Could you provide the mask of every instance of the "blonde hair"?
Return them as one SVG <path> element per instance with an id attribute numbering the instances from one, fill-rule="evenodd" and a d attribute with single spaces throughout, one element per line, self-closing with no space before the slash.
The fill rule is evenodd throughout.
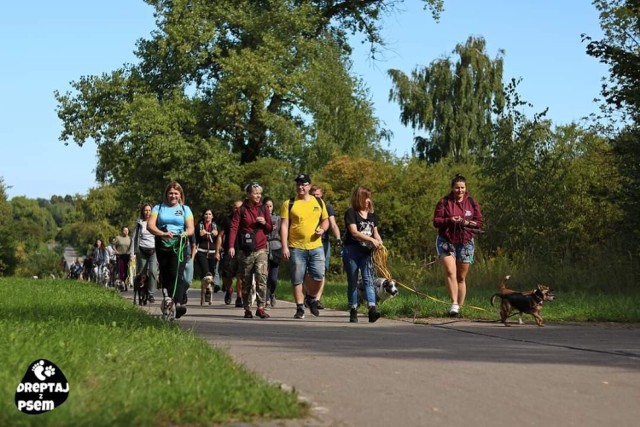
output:
<path id="1" fill-rule="evenodd" d="M 167 196 L 169 191 L 173 189 L 178 191 L 180 194 L 180 199 L 179 203 L 184 204 L 185 204 L 185 198 L 183 189 L 181 185 L 176 181 L 171 181 L 166 187 L 164 193 L 164 202 L 166 203 L 168 202 L 168 198 Z"/>
<path id="2" fill-rule="evenodd" d="M 373 203 L 371 199 L 372 191 L 362 186 L 357 186 L 352 193 L 351 198 L 351 205 L 354 210 L 359 211 L 367 210 L 372 213 L 374 212 Z M 367 199 L 371 200 L 369 205 L 367 207 Z"/>

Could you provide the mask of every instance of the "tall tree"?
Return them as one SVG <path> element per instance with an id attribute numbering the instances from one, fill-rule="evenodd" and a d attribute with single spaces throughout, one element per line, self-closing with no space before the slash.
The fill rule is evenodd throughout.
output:
<path id="1" fill-rule="evenodd" d="M 492 123 L 494 115 L 502 110 L 504 103 L 502 80 L 503 64 L 501 50 L 493 61 L 486 52 L 486 41 L 480 37 L 470 37 L 465 44 L 458 44 L 453 52 L 459 56 L 455 64 L 449 56 L 433 61 L 429 66 L 419 67 L 413 70 L 410 76 L 399 70 L 392 69 L 388 71 L 393 83 L 389 99 L 398 103 L 401 111 L 400 120 L 406 126 L 410 126 L 415 131 L 426 131 L 427 137 L 419 136 L 415 138 L 414 153 L 421 159 L 434 162 L 443 157 L 451 157 L 456 161 L 463 161 L 475 156 L 484 155 L 491 144 Z"/>
<path id="2" fill-rule="evenodd" d="M 136 54 L 141 62 L 98 76 L 83 77 L 71 85 L 75 92 L 56 93 L 59 116 L 63 123 L 62 141 L 72 140 L 80 145 L 92 138 L 98 145 L 97 179 L 102 183 L 117 182 L 125 185 L 139 197 L 150 194 L 151 188 L 169 179 L 196 182 L 206 186 L 226 185 L 223 181 L 233 174 L 225 165 L 250 163 L 262 156 L 272 156 L 302 166 L 327 163 L 330 155 L 347 147 L 347 152 L 364 151 L 375 148 L 383 133 L 374 117 L 370 101 L 358 81 L 348 73 L 348 33 L 361 32 L 375 46 L 381 45 L 380 16 L 396 10 L 400 1 L 345 1 L 252 0 L 145 0 L 156 9 L 157 27 L 150 39 L 138 41 Z M 422 0 L 436 16 L 442 8 L 442 0 Z"/>

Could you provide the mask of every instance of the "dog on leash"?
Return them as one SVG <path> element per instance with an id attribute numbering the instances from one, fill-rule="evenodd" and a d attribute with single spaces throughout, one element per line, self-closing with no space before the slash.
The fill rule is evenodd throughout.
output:
<path id="1" fill-rule="evenodd" d="M 142 273 L 135 276 L 133 280 L 133 291 L 134 289 L 133 303 L 136 304 L 136 300 L 139 305 L 147 305 L 149 297 L 148 292 L 148 277 L 146 273 Z"/>
<path id="2" fill-rule="evenodd" d="M 395 280 L 378 277 L 379 278 L 374 278 L 374 286 L 376 297 L 376 303 L 383 302 L 388 299 L 395 297 L 399 292 L 399 290 Z M 358 297 L 359 301 L 361 302 L 366 300 L 366 293 L 362 279 L 360 278 L 357 283 Z"/>
<path id="3" fill-rule="evenodd" d="M 210 305 L 212 304 L 213 284 L 214 278 L 211 273 L 207 273 L 201 280 L 201 296 L 200 305 L 202 306 L 206 302 Z"/>
<path id="4" fill-rule="evenodd" d="M 506 283 L 510 276 L 505 276 L 501 283 L 500 293 L 492 295 L 490 302 L 493 307 L 495 298 L 501 298 L 500 313 L 501 321 L 506 326 L 510 326 L 507 322 L 507 318 L 512 316 L 512 312 L 516 311 L 519 316 L 519 324 L 523 324 L 522 315 L 524 313 L 532 315 L 539 327 L 543 326 L 543 319 L 540 313 L 545 302 L 549 302 L 555 300 L 555 292 L 548 286 L 540 284 L 533 291 L 522 292 L 516 291 L 506 288 Z"/>

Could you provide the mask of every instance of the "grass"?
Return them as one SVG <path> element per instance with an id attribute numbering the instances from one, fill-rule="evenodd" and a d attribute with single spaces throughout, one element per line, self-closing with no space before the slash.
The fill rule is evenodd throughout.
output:
<path id="1" fill-rule="evenodd" d="M 640 289 L 631 289 L 611 288 L 605 285 L 598 287 L 593 285 L 582 287 L 572 286 L 565 283 L 558 283 L 553 287 L 557 293 L 555 301 L 547 303 L 544 308 L 542 314 L 546 322 L 605 322 L 640 323 Z M 408 288 L 401 288 L 398 296 L 380 304 L 379 309 L 385 318 L 429 318 L 446 317 L 450 302 L 444 284 L 444 277 L 440 269 L 433 269 L 426 273 L 410 275 L 415 278 L 412 282 L 396 279 Z M 498 291 L 501 278 L 496 275 L 490 277 L 479 271 L 475 276 L 470 274 L 466 301 L 461 313 L 467 319 L 490 320 L 499 320 L 499 300 L 493 308 L 490 303 L 491 296 Z M 346 279 L 342 276 L 329 276 L 322 298 L 324 306 L 348 311 Z M 534 289 L 535 283 L 513 278 L 508 282 L 511 289 L 521 290 Z M 278 292 L 278 296 L 291 301 L 290 290 Z M 289 283 L 282 282 L 278 285 L 284 290 L 291 287 Z M 524 315 L 525 322 L 533 322 L 531 316 Z M 359 309 L 363 313 L 367 310 L 360 305 Z"/>
<path id="2" fill-rule="evenodd" d="M 95 426 L 134 425 L 207 425 L 232 422 L 252 422 L 259 420 L 300 418 L 308 415 L 308 408 L 299 402 L 295 393 L 286 392 L 236 365 L 226 353 L 212 348 L 203 340 L 177 326 L 148 315 L 113 292 L 84 282 L 0 278 L 0 289 L 5 296 L 0 325 L 4 342 L 0 349 L 0 382 L 2 388 L 0 408 L 0 425 Z M 33 362 L 41 358 L 51 360 L 63 371 L 70 385 L 69 399 L 53 411 L 40 415 L 24 415 L 16 409 L 13 398 L 18 384 Z M 202 377 L 201 372 L 210 372 L 213 366 L 220 375 Z"/>

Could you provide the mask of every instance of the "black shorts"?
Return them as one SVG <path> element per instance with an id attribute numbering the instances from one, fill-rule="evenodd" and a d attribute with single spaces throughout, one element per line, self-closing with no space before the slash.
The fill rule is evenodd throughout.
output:
<path id="1" fill-rule="evenodd" d="M 236 277 L 239 271 L 239 267 L 238 256 L 232 257 L 227 253 L 225 253 L 222 259 L 221 269 L 221 273 L 222 277 L 227 279 Z"/>

